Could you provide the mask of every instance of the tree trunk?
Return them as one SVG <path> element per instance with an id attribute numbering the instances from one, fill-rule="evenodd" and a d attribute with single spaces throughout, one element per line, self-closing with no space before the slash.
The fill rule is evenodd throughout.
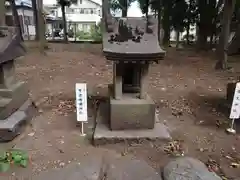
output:
<path id="1" fill-rule="evenodd" d="M 236 2 L 236 0 L 225 0 L 223 14 L 222 28 L 221 31 L 217 53 L 218 62 L 216 64 L 215 68 L 218 69 L 227 69 L 228 67 L 227 59 L 228 57 L 227 53 L 228 49 L 228 42 L 230 30 L 230 26 L 233 12 Z"/>
<path id="2" fill-rule="evenodd" d="M 129 0 L 123 0 L 122 14 L 122 17 L 127 17 L 128 1 Z"/>
<path id="3" fill-rule="evenodd" d="M 45 27 L 46 29 L 43 15 L 43 2 L 42 0 L 38 0 L 38 4 L 37 2 L 38 8 L 38 20 L 39 34 L 40 52 L 44 54 L 45 54 L 45 48 L 47 48 L 47 44 L 45 34 Z"/>
<path id="4" fill-rule="evenodd" d="M 5 7 L 5 0 L 0 0 L 0 26 L 4 26 L 5 24 L 5 10 L 6 12 Z"/>
<path id="5" fill-rule="evenodd" d="M 146 29 L 148 29 L 149 22 L 148 11 L 149 4 L 149 0 L 146 0 L 146 23 L 147 21 L 146 25 Z"/>
<path id="6" fill-rule="evenodd" d="M 11 0 L 10 2 L 12 10 L 14 23 L 15 26 L 18 27 L 19 35 L 20 33 L 21 40 L 24 40 L 22 35 L 22 31 L 20 23 L 20 20 L 18 15 L 17 8 L 15 2 L 15 0 Z"/>
<path id="7" fill-rule="evenodd" d="M 200 21 L 198 25 L 199 30 L 198 33 L 197 44 L 197 48 L 200 50 L 205 50 L 207 47 L 208 27 L 209 29 L 207 22 L 208 24 L 208 17 L 209 19 L 207 12 L 206 14 L 207 0 L 198 0 L 199 11 L 200 15 Z"/>
<path id="8" fill-rule="evenodd" d="M 170 44 L 170 17 L 171 1 L 169 0 L 165 1 L 162 2 L 164 2 L 163 6 L 164 4 L 163 19 L 163 26 L 164 32 L 163 43 L 165 46 L 169 46 Z"/>
<path id="9" fill-rule="evenodd" d="M 178 50 L 179 46 L 179 41 L 180 31 L 178 30 L 176 30 L 176 47 Z"/>
<path id="10" fill-rule="evenodd" d="M 188 46 L 190 43 L 189 39 L 190 37 L 189 38 L 190 34 L 190 22 L 187 23 L 186 32 L 186 41 Z"/>
<path id="11" fill-rule="evenodd" d="M 64 41 L 66 44 L 68 42 L 67 31 L 67 26 L 66 17 L 65 10 L 65 6 L 61 6 L 62 15 L 63 21 L 63 27 Z"/>
<path id="12" fill-rule="evenodd" d="M 39 33 L 38 18 L 38 13 L 37 4 L 36 0 L 32 0 L 32 5 L 34 18 L 35 28 L 35 40 L 38 41 L 39 39 Z"/>
<path id="13" fill-rule="evenodd" d="M 158 41 L 160 45 L 162 45 L 161 41 L 161 37 L 162 39 L 160 32 L 161 34 L 161 8 L 162 10 L 161 3 L 162 5 L 161 1 L 163 0 L 158 0 L 159 5 L 158 3 L 158 10 L 157 8 L 158 12 L 157 11 L 158 15 L 157 13 L 158 19 Z"/>

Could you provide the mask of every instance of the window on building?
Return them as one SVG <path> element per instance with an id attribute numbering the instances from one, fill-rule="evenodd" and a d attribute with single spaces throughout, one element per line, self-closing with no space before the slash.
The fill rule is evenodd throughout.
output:
<path id="1" fill-rule="evenodd" d="M 74 11 L 74 13 L 79 13 L 80 11 L 80 9 L 79 8 L 75 8 Z"/>
<path id="2" fill-rule="evenodd" d="M 79 3 L 82 4 L 82 0 L 79 0 Z"/>
<path id="3" fill-rule="evenodd" d="M 80 10 L 80 14 L 84 14 L 84 9 L 82 7 Z"/>
<path id="4" fill-rule="evenodd" d="M 34 21 L 32 16 L 24 16 L 24 24 L 27 25 L 34 25 Z"/>
<path id="5" fill-rule="evenodd" d="M 70 14 L 74 13 L 74 9 L 67 7 L 66 8 L 66 13 L 68 14 Z"/>
<path id="6" fill-rule="evenodd" d="M 90 12 L 92 14 L 94 14 L 94 9 L 91 9 Z"/>
<path id="7" fill-rule="evenodd" d="M 82 28 L 84 32 L 87 32 L 88 30 L 88 24 L 82 24 Z"/>
<path id="8" fill-rule="evenodd" d="M 84 14 L 89 14 L 89 9 L 84 9 Z"/>

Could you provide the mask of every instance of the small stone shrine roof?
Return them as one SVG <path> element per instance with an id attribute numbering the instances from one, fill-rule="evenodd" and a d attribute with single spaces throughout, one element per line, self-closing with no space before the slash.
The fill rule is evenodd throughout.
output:
<path id="1" fill-rule="evenodd" d="M 103 51 L 105 55 L 108 60 L 117 61 L 134 61 L 138 62 L 143 61 L 152 61 L 157 62 L 162 59 L 163 59 L 165 55 L 165 51 L 163 51 L 159 45 L 158 41 L 157 30 L 157 19 L 149 17 L 148 26 L 146 18 L 121 18 L 118 20 L 112 18 L 107 20 L 106 30 L 103 34 Z"/>
<path id="2" fill-rule="evenodd" d="M 17 28 L 14 27 L 0 26 L 0 64 L 5 62 L 16 58 L 24 55 L 26 51 L 22 43 L 22 41 L 19 33 L 17 29 Z"/>

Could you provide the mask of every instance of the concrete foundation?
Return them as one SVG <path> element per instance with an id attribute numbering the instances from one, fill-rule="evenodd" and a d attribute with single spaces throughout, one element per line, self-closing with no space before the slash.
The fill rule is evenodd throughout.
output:
<path id="1" fill-rule="evenodd" d="M 162 140 L 163 142 L 171 140 L 171 137 L 167 127 L 163 124 L 158 121 L 154 124 L 154 128 L 152 129 L 146 129 L 138 130 L 140 129 L 132 130 L 111 130 L 109 126 L 109 104 L 107 103 L 101 103 L 97 114 L 96 121 L 96 126 L 93 138 L 93 141 L 94 145 L 107 144 L 107 143 L 128 142 L 138 142 L 144 140 Z M 155 114 L 155 120 L 159 118 Z"/>
<path id="2" fill-rule="evenodd" d="M 114 96 L 110 96 L 110 126 L 111 130 L 124 130 L 131 129 L 129 130 L 140 129 L 152 129 L 154 128 L 155 120 L 155 105 L 152 99 L 148 96 L 146 96 L 146 99 L 139 99 L 135 97 L 134 98 L 134 94 L 123 94 L 121 99 L 117 100 L 112 97 Z"/>

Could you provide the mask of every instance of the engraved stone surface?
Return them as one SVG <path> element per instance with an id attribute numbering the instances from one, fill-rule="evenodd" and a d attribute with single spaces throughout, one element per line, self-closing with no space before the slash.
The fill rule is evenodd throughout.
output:
<path id="1" fill-rule="evenodd" d="M 182 157 L 184 158 L 179 158 L 168 163 L 164 168 L 163 177 L 164 175 L 164 180 L 175 180 L 179 179 L 184 180 L 220 180 L 222 179 L 213 172 L 208 171 L 208 170 L 204 163 L 196 159 L 188 157 Z"/>

